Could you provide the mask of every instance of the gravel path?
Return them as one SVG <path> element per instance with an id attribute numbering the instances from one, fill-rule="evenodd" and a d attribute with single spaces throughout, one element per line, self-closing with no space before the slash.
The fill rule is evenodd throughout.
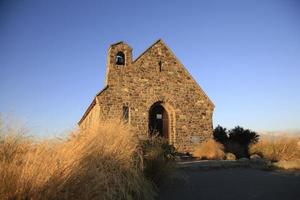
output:
<path id="1" fill-rule="evenodd" d="M 173 181 L 169 185 L 162 188 L 158 198 L 160 200 L 300 200 L 300 173 L 292 173 L 273 171 L 265 171 L 256 169 L 244 168 L 220 169 L 207 170 L 183 168 L 177 170 L 177 177 L 184 177 L 177 181 Z"/>

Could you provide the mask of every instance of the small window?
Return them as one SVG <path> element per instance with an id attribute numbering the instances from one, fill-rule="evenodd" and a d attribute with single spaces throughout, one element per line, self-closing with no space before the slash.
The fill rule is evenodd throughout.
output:
<path id="1" fill-rule="evenodd" d="M 162 62 L 160 60 L 158 64 L 159 64 L 159 70 L 161 73 L 162 69 Z"/>
<path id="2" fill-rule="evenodd" d="M 162 119 L 162 114 L 156 114 L 156 119 Z"/>
<path id="3" fill-rule="evenodd" d="M 127 106 L 123 106 L 123 118 L 125 122 L 128 122 L 129 118 L 129 107 Z"/>
<path id="4" fill-rule="evenodd" d="M 124 65 L 125 63 L 125 56 L 123 52 L 118 52 L 116 56 L 116 64 L 119 65 Z"/>

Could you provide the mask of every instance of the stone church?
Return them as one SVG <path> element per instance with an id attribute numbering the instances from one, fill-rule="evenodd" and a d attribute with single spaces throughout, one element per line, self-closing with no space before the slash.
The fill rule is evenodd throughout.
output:
<path id="1" fill-rule="evenodd" d="M 104 119 L 121 118 L 136 128 L 141 137 L 146 137 L 156 134 L 166 138 L 179 152 L 192 152 L 195 145 L 212 136 L 212 118 L 214 107 L 213 103 L 177 58 L 174 54 L 162 40 L 158 40 L 135 59 L 132 58 L 132 48 L 127 44 L 123 42 L 119 42 L 111 45 L 108 50 L 106 72 L 105 86 L 95 97 L 78 123 L 81 129 L 85 129 L 91 125 Z"/>

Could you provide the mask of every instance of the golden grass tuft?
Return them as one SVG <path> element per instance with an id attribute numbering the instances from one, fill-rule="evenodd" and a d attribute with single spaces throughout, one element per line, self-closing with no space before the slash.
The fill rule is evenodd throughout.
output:
<path id="1" fill-rule="evenodd" d="M 298 137 L 291 135 L 279 135 L 275 136 L 264 136 L 260 138 L 259 142 L 255 144 L 250 147 L 250 153 L 253 154 L 258 154 L 264 158 L 265 158 L 272 161 L 293 161 L 299 159 L 300 159 L 300 146 L 298 145 L 299 139 Z"/>
<path id="2" fill-rule="evenodd" d="M 273 164 L 276 167 L 281 169 L 290 170 L 299 170 L 300 168 L 300 159 L 296 159 L 298 160 L 284 161 L 280 161 Z"/>
<path id="3" fill-rule="evenodd" d="M 208 140 L 196 146 L 194 152 L 193 151 L 193 156 L 194 156 L 201 159 L 218 160 L 224 159 L 225 155 L 224 150 L 224 146 L 221 144 L 212 139 L 208 139 Z"/>
<path id="4" fill-rule="evenodd" d="M 154 195 L 153 185 L 143 176 L 142 156 L 139 147 L 139 141 L 129 126 L 123 124 L 119 122 L 104 122 L 97 126 L 83 132 L 79 131 L 66 140 L 46 140 L 37 142 L 11 130 L 1 128 L 0 139 L 0 199 L 30 199 L 34 200 L 47 199 L 76 199 L 80 200 L 95 199 L 153 199 Z"/>

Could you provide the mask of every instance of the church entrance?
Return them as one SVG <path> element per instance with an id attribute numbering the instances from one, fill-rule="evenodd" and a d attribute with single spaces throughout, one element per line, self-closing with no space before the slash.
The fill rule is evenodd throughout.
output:
<path id="1" fill-rule="evenodd" d="M 168 130 L 169 124 L 168 114 L 164 107 L 162 106 L 160 102 L 156 102 L 158 103 L 153 104 L 150 109 L 149 112 L 149 127 L 150 135 L 152 136 L 157 134 L 158 135 L 165 138 L 168 138 L 169 136 Z"/>

